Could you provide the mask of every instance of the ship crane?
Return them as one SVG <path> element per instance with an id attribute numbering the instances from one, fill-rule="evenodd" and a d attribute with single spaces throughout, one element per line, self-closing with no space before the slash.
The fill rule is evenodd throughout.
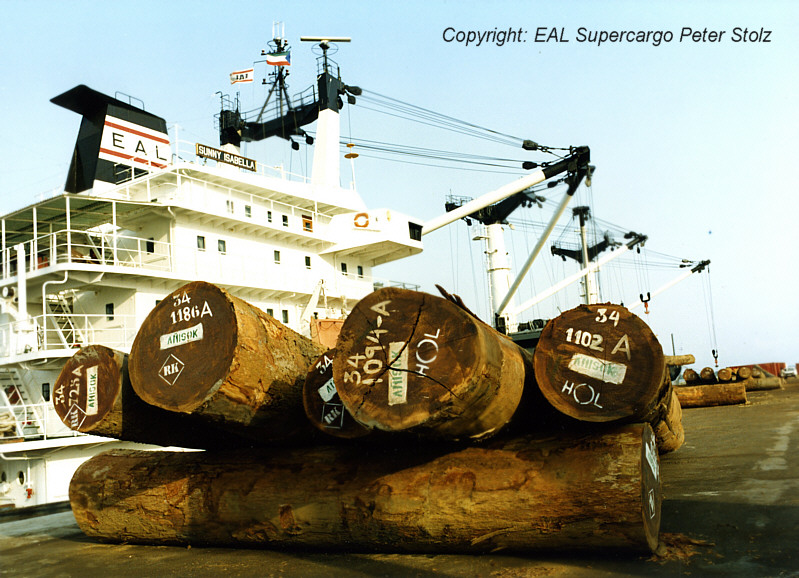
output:
<path id="1" fill-rule="evenodd" d="M 453 203 L 446 207 L 446 213 L 423 224 L 422 235 L 428 234 L 459 219 L 473 219 L 485 224 L 491 301 L 495 327 L 502 332 L 514 332 L 517 328 L 515 308 L 506 313 L 512 299 L 552 231 L 584 178 L 589 178 L 595 169 L 590 164 L 590 149 L 586 145 L 570 148 L 570 154 L 558 161 L 537 166 L 533 163 L 524 163 L 524 169 L 537 169 L 528 175 L 461 205 Z M 537 203 L 539 198 L 524 191 L 562 173 L 568 188 L 551 219 L 515 280 L 511 280 L 501 225 L 514 210 L 526 203 Z M 522 147 L 526 150 L 534 150 L 540 147 L 532 141 L 525 141 Z"/>
<path id="2" fill-rule="evenodd" d="M 321 54 L 316 86 L 297 97 L 292 101 L 288 94 L 287 78 L 289 73 L 284 65 L 275 65 L 276 70 L 270 73 L 271 80 L 263 82 L 271 85 L 265 101 L 255 117 L 251 121 L 235 107 L 227 105 L 223 99 L 222 109 L 218 117 L 221 147 L 229 145 L 238 149 L 242 142 L 256 142 L 275 136 L 291 141 L 295 151 L 300 145 L 291 137 L 300 137 L 305 139 L 306 144 L 314 144 L 314 139 L 301 128 L 318 120 L 316 141 L 325 140 L 322 146 L 326 152 L 325 156 L 331 156 L 337 160 L 339 134 L 338 123 L 338 113 L 343 108 L 345 95 L 348 104 L 355 104 L 355 97 L 363 93 L 359 87 L 344 84 L 340 76 L 337 64 L 329 59 L 329 54 L 338 42 L 351 42 L 349 37 L 304 37 L 300 40 L 316 42 Z M 269 63 L 270 56 L 290 54 L 290 45 L 284 37 L 276 35 L 270 43 L 270 51 L 261 51 Z M 278 116 L 264 121 L 269 104 L 274 96 L 277 101 L 274 108 Z M 336 169 L 334 178 L 330 168 L 323 180 L 331 183 L 339 177 Z M 324 164 L 333 164 L 331 159 Z"/>

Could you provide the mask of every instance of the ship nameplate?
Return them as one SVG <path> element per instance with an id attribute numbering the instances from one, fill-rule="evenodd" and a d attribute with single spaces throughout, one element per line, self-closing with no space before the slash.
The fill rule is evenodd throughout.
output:
<path id="1" fill-rule="evenodd" d="M 222 150 L 207 146 L 202 144 L 196 143 L 196 154 L 198 157 L 205 158 L 232 165 L 255 172 L 257 171 L 257 165 L 255 160 Z"/>

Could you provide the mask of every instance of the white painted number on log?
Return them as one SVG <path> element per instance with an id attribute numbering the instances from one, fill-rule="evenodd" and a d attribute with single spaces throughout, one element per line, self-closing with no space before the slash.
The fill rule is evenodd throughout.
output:
<path id="1" fill-rule="evenodd" d="M 424 339 L 420 340 L 416 345 L 416 350 L 415 355 L 417 363 L 416 370 L 420 374 L 425 375 L 425 371 L 429 369 L 429 365 L 437 359 L 439 351 L 439 347 L 437 340 L 440 335 L 440 327 L 435 334 L 424 334 Z M 425 349 L 425 353 L 420 353 L 423 348 Z"/>
<path id="2" fill-rule="evenodd" d="M 576 402 L 581 405 L 592 405 L 603 410 L 603 406 L 599 405 L 600 392 L 595 391 L 593 387 L 584 383 L 576 384 L 566 381 L 562 389 L 562 393 L 566 391 L 567 395 L 571 395 Z"/>
<path id="3" fill-rule="evenodd" d="M 651 470 L 656 480 L 659 478 L 659 465 L 657 451 L 654 438 L 650 438 L 645 445 L 645 451 L 646 459 Z"/>
<path id="4" fill-rule="evenodd" d="M 332 359 L 325 354 L 317 363 L 315 367 L 319 372 L 320 374 L 324 374 L 328 367 L 333 363 L 333 359 Z"/>
<path id="5" fill-rule="evenodd" d="M 616 345 L 611 352 L 611 355 L 614 355 L 618 352 L 624 352 L 628 360 L 632 359 L 631 358 L 631 353 L 629 339 L 626 333 L 620 339 Z"/>
<path id="6" fill-rule="evenodd" d="M 613 321 L 614 328 L 618 324 L 619 320 L 619 311 L 617 310 L 612 311 L 609 316 L 605 314 L 607 313 L 607 308 L 599 308 L 597 311 L 598 315 L 594 320 L 600 323 L 606 323 L 608 320 Z"/>
<path id="7" fill-rule="evenodd" d="M 598 334 L 593 334 L 589 332 L 580 330 L 575 331 L 571 327 L 566 330 L 566 341 L 575 343 L 596 351 L 604 351 L 603 342 L 603 337 Z"/>
<path id="8" fill-rule="evenodd" d="M 178 307 L 174 311 L 170 312 L 172 324 L 185 321 L 190 321 L 196 318 L 201 318 L 207 315 L 209 316 L 213 316 L 212 310 L 206 301 L 201 308 L 197 305 L 191 306 L 187 305 L 182 307 Z"/>

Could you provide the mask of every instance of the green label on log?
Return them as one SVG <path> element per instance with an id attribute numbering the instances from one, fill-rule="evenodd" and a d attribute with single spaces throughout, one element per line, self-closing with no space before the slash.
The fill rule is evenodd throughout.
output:
<path id="1" fill-rule="evenodd" d="M 198 324 L 198 325 L 171 333 L 160 336 L 160 349 L 162 350 L 195 341 L 203 340 L 203 328 L 202 323 Z"/>
<path id="2" fill-rule="evenodd" d="M 389 345 L 389 372 L 388 404 L 389 406 L 407 403 L 407 386 L 408 348 L 406 343 L 402 342 L 391 342 Z"/>

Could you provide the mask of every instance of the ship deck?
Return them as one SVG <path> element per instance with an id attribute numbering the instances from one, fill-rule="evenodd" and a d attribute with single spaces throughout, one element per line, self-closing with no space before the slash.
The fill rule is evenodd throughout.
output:
<path id="1" fill-rule="evenodd" d="M 102 544 L 83 536 L 69 510 L 26 519 L 0 518 L 0 575 L 19 576 L 197 576 L 225 574 L 229 576 L 561 576 L 750 576 L 799 576 L 799 553 L 796 549 L 796 529 L 799 525 L 799 380 L 793 379 L 781 390 L 750 392 L 747 405 L 688 409 L 682 414 L 687 443 L 678 451 L 662 457 L 661 466 L 664 494 L 661 531 L 662 551 L 659 556 L 639 556 L 622 553 L 597 552 L 589 554 L 471 555 L 355 554 L 321 552 Z"/>

